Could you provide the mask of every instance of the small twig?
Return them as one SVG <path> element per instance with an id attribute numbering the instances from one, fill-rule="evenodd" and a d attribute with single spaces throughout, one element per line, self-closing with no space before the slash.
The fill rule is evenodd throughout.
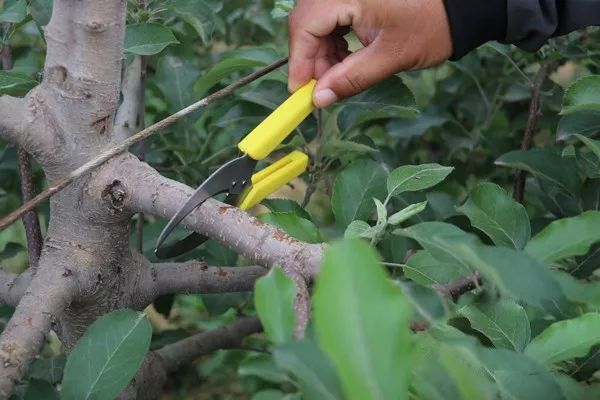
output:
<path id="1" fill-rule="evenodd" d="M 90 172 L 115 156 L 124 152 L 133 145 L 142 141 L 161 129 L 167 128 L 184 117 L 204 107 L 209 104 L 230 94 L 237 89 L 250 83 L 287 63 L 287 58 L 284 58 L 260 70 L 253 73 L 230 85 L 212 94 L 143 130 L 107 150 L 94 159 L 89 161 L 65 176 L 59 179 L 46 190 L 38 195 L 34 198 L 0 220 L 0 231 L 13 223 L 25 213 L 35 208 L 41 203 L 45 201 L 66 187 L 76 179 Z"/>
<path id="2" fill-rule="evenodd" d="M 441 295 L 450 299 L 454 301 L 458 300 L 462 295 L 471 291 L 479 287 L 482 283 L 480 274 L 478 272 L 472 275 L 460 278 L 458 280 L 451 282 L 447 284 L 438 284 L 432 285 L 432 289 L 433 289 Z"/>
<path id="3" fill-rule="evenodd" d="M 43 240 L 37 212 L 34 210 L 25 213 L 22 217 L 22 219 L 26 235 L 28 254 L 30 267 L 34 270 L 37 266 L 41 252 Z M 18 148 L 18 161 L 22 201 L 26 204 L 33 196 L 34 190 L 33 173 L 29 156 L 25 150 Z M 12 50 L 9 44 L 4 44 L 2 51 L 2 66 L 4 70 L 11 70 L 13 66 Z M 10 24 L 4 24 L 4 29 L 7 33 L 10 28 Z"/>
<path id="4" fill-rule="evenodd" d="M 527 120 L 521 147 L 522 150 L 529 150 L 533 142 L 534 133 L 541 114 L 541 102 L 540 97 L 541 89 L 550 71 L 553 67 L 553 63 L 549 63 L 541 66 L 534 79 L 531 89 L 531 98 L 529 108 L 529 115 Z M 521 170 L 516 172 L 514 183 L 513 198 L 522 204 L 524 200 L 524 195 L 527 173 Z"/>

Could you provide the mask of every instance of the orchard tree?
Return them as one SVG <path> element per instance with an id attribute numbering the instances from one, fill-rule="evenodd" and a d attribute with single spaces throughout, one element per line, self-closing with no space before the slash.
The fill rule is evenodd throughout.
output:
<path id="1" fill-rule="evenodd" d="M 3 147 L 0 167 L 1 251 L 0 298 L 6 323 L 0 337 L 0 397 L 73 399 L 159 399 L 166 387 L 184 396 L 254 398 L 361 399 L 532 399 L 599 398 L 600 286 L 597 273 L 600 261 L 600 143 L 593 138 L 600 130 L 600 78 L 597 73 L 598 31 L 591 30 L 558 39 L 533 56 L 499 44 L 489 44 L 458 62 L 394 77 L 327 110 L 316 111 L 279 150 L 302 149 L 311 157 L 308 173 L 249 213 L 209 198 L 183 221 L 184 228 L 211 237 L 202 247 L 171 262 L 159 262 L 152 253 L 158 232 L 208 174 L 236 154 L 236 143 L 286 97 L 285 18 L 292 1 L 8 0 L 0 1 L 3 69 L 0 73 L 0 138 L 15 148 Z M 187 367 L 206 355 L 197 372 Z"/>

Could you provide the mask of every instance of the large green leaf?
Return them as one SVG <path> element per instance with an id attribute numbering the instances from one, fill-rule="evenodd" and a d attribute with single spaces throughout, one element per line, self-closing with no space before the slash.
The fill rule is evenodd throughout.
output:
<path id="1" fill-rule="evenodd" d="M 553 364 L 573 358 L 585 356 L 593 346 L 600 344 L 600 313 L 588 313 L 573 319 L 555 322 L 532 340 L 525 350 L 525 354 L 529 357 L 545 365 Z"/>
<path id="2" fill-rule="evenodd" d="M 425 164 L 421 165 L 410 165 L 402 166 L 392 171 L 389 175 L 387 181 L 388 196 L 392 196 L 409 191 L 417 191 L 429 188 L 441 182 L 453 171 L 454 167 L 445 167 L 438 164 Z"/>
<path id="3" fill-rule="evenodd" d="M 514 400 L 531 400 L 535 399 L 554 400 L 564 400 L 560 387 L 551 374 L 541 366 L 524 355 L 520 353 L 503 349 L 479 349 L 476 354 L 481 362 L 485 367 L 488 373 L 496 383 L 500 390 L 501 394 L 501 399 Z"/>
<path id="4" fill-rule="evenodd" d="M 65 367 L 61 393 L 64 400 L 111 400 L 127 385 L 140 366 L 149 348 L 152 331 L 150 324 L 144 313 L 140 313 L 129 310 L 117 310 L 102 317 L 91 325 L 70 353 Z"/>
<path id="5" fill-rule="evenodd" d="M 418 113 L 413 95 L 409 88 L 403 83 L 402 79 L 396 76 L 392 76 L 384 81 L 355 96 L 351 97 L 339 105 L 343 107 L 338 116 L 339 127 L 342 131 L 346 131 L 355 126 L 370 121 L 378 119 L 397 118 L 414 118 Z"/>
<path id="6" fill-rule="evenodd" d="M 355 220 L 366 220 L 375 209 L 375 205 L 372 199 L 385 197 L 385 180 L 388 174 L 380 164 L 370 160 L 359 160 L 354 162 L 343 170 L 336 178 L 333 186 L 332 207 L 336 220 L 339 224 L 345 227 Z"/>
<path id="7" fill-rule="evenodd" d="M 15 24 L 25 20 L 27 4 L 25 0 L 6 0 L 3 7 L 0 11 L 0 22 L 12 23 Z"/>
<path id="8" fill-rule="evenodd" d="M 127 25 L 125 34 L 124 47 L 124 51 L 130 53 L 147 56 L 157 54 L 164 50 L 168 45 L 179 43 L 169 28 L 163 25 L 156 23 L 140 23 L 136 24 Z"/>
<path id="9" fill-rule="evenodd" d="M 587 253 L 592 245 L 600 240 L 600 211 L 587 211 L 575 217 L 562 219 L 554 221 L 530 240 L 526 247 L 525 251 L 534 257 L 546 263 L 550 263 L 561 260 L 568 257 L 583 255 Z"/>
<path id="10" fill-rule="evenodd" d="M 265 276 L 257 280 L 255 284 L 255 307 L 260 318 L 266 334 L 271 341 L 276 344 L 280 344 L 292 339 L 295 325 L 295 316 L 293 306 L 297 289 L 295 283 L 279 268 L 275 267 Z"/>
<path id="11" fill-rule="evenodd" d="M 192 87 L 198 76 L 199 72 L 193 63 L 173 56 L 165 56 L 160 58 L 157 67 L 157 71 L 154 80 L 157 85 L 161 90 L 169 105 L 169 110 L 176 112 L 189 105 L 193 102 L 194 96 Z"/>
<path id="12" fill-rule="evenodd" d="M 598 140 L 594 140 L 582 135 L 578 134 L 574 135 L 587 146 L 600 160 L 600 141 Z"/>
<path id="13" fill-rule="evenodd" d="M 341 390 L 335 371 L 330 362 L 326 357 L 321 350 L 312 340 L 306 338 L 300 341 L 289 342 L 277 347 L 273 351 L 273 356 L 278 366 L 292 375 L 296 378 L 303 393 L 303 398 L 307 400 L 335 400 L 342 399 Z"/>
<path id="14" fill-rule="evenodd" d="M 570 115 L 563 116 L 560 121 L 557 128 L 557 140 L 563 140 L 575 134 L 589 135 L 600 131 L 600 112 L 596 111 L 588 111 L 584 112 L 580 112 Z"/>
<path id="15" fill-rule="evenodd" d="M 259 354 L 243 361 L 239 364 L 238 373 L 241 376 L 254 376 L 266 381 L 278 384 L 289 382 L 290 380 L 286 373 L 279 368 L 271 355 L 263 354 Z"/>
<path id="16" fill-rule="evenodd" d="M 571 158 L 566 158 L 548 150 L 538 149 L 532 150 L 519 150 L 510 152 L 503 155 L 496 161 L 497 165 L 524 170 L 539 178 L 541 178 L 553 183 L 568 193 L 574 194 L 578 193 L 582 185 L 581 179 L 578 172 L 576 161 Z"/>
<path id="17" fill-rule="evenodd" d="M 26 74 L 14 71 L 10 71 L 0 70 L 0 95 L 5 94 L 16 96 L 22 96 L 24 95 L 35 86 L 38 85 L 36 81 L 32 79 Z"/>
<path id="18" fill-rule="evenodd" d="M 477 185 L 471 192 L 468 201 L 458 210 L 466 214 L 473 226 L 486 233 L 496 245 L 522 249 L 530 238 L 531 232 L 529 218 L 525 207 L 513 200 L 507 192 L 499 186 L 492 183 L 483 182 Z"/>
<path id="19" fill-rule="evenodd" d="M 266 213 L 258 216 L 259 220 L 279 227 L 291 236 L 303 241 L 310 243 L 320 243 L 322 240 L 318 228 L 310 221 L 304 218 L 300 217 L 296 214 L 291 212 L 275 212 L 271 213 Z"/>
<path id="20" fill-rule="evenodd" d="M 470 321 L 471 327 L 479 331 L 488 337 L 496 347 L 502 347 L 521 352 L 530 341 L 531 333 L 529 320 L 525 311 L 521 306 L 512 300 L 508 299 L 502 299 L 492 304 L 468 304 L 457 311 Z"/>
<path id="21" fill-rule="evenodd" d="M 404 273 L 406 277 L 421 285 L 428 286 L 435 284 L 445 284 L 453 281 L 465 275 L 464 268 L 456 264 L 448 262 L 442 262 L 435 258 L 428 252 L 424 250 L 419 250 L 408 259 L 406 268 L 404 266 Z"/>
<path id="22" fill-rule="evenodd" d="M 215 24 L 215 14 L 222 9 L 222 0 L 196 0 L 192 1 L 186 0 L 173 0 L 169 2 L 169 7 L 183 20 L 192 26 L 196 31 L 205 45 L 210 41 Z"/>
<path id="23" fill-rule="evenodd" d="M 504 294 L 513 298 L 525 301 L 533 305 L 556 311 L 555 306 L 563 304 L 565 300 L 559 285 L 553 275 L 543 264 L 522 252 L 508 248 L 487 246 L 483 245 L 473 236 L 452 225 L 439 222 L 426 222 L 395 232 L 416 240 L 434 257 L 443 262 L 448 262 L 462 266 L 465 270 L 465 275 L 472 270 L 479 270 L 486 280 L 494 284 Z"/>
<path id="24" fill-rule="evenodd" d="M 600 111 L 600 75 L 592 75 L 579 79 L 568 88 L 565 93 L 561 113 L 563 115 L 567 115 L 579 111 Z"/>
<path id="25" fill-rule="evenodd" d="M 53 4 L 53 0 L 32 0 L 29 5 L 31 15 L 35 22 L 40 26 L 46 26 L 49 22 L 52 14 Z"/>
<path id="26" fill-rule="evenodd" d="M 212 66 L 209 70 L 202 75 L 200 79 L 195 83 L 194 90 L 198 96 L 203 96 L 215 85 L 222 79 L 235 72 L 246 70 L 251 68 L 263 66 L 274 62 L 278 57 L 277 52 L 270 48 L 256 48 L 252 49 L 245 49 L 228 54 L 226 58 Z"/>
<path id="27" fill-rule="evenodd" d="M 388 277 L 369 246 L 360 240 L 348 240 L 333 245 L 325 251 L 323 266 L 316 284 L 314 299 L 314 316 L 316 328 L 322 348 L 332 361 L 340 377 L 346 399 L 403 399 L 407 397 L 410 360 L 411 341 L 408 327 L 411 315 L 410 308 L 400 289 Z"/>

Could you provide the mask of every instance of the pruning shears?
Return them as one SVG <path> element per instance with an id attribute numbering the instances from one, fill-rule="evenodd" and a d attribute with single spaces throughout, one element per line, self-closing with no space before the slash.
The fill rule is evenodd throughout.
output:
<path id="1" fill-rule="evenodd" d="M 201 184 L 187 201 L 170 220 L 161 233 L 157 242 L 155 253 L 159 259 L 171 258 L 193 249 L 209 238 L 194 232 L 178 242 L 162 246 L 166 239 L 176 226 L 191 212 L 209 198 L 226 192 L 225 203 L 238 206 L 244 210 L 251 208 L 278 189 L 303 173 L 308 166 L 308 156 L 300 151 L 293 151 L 264 169 L 254 173 L 258 161 L 262 160 L 269 156 L 313 110 L 312 95 L 316 82 L 313 80 L 294 93 L 254 129 L 238 143 L 238 149 L 244 154 L 221 166 Z"/>

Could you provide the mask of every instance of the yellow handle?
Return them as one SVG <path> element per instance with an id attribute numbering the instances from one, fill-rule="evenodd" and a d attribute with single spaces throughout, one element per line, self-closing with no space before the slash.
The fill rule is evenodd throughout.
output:
<path id="1" fill-rule="evenodd" d="M 241 210 L 247 210 L 255 205 L 284 185 L 300 175 L 306 170 L 308 163 L 308 156 L 300 151 L 294 151 L 287 155 L 266 168 L 254 174 L 251 179 L 252 185 L 250 190 L 243 199 L 240 205 Z"/>
<path id="2" fill-rule="evenodd" d="M 313 80 L 300 88 L 293 94 L 251 132 L 238 144 L 238 148 L 243 152 L 256 160 L 261 160 L 268 156 L 278 145 L 282 143 L 289 134 L 311 113 L 314 108 L 312 101 L 312 93 L 317 81 Z"/>

